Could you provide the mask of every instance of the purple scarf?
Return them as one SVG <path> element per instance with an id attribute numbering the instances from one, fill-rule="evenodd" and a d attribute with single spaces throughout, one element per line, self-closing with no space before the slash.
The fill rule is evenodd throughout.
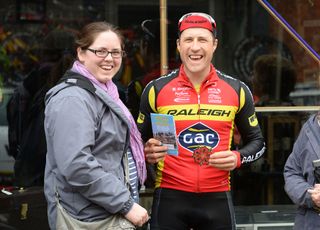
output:
<path id="1" fill-rule="evenodd" d="M 136 163 L 137 170 L 140 183 L 142 186 L 146 179 L 146 166 L 145 162 L 143 146 L 140 132 L 138 130 L 135 122 L 131 114 L 127 108 L 120 99 L 119 96 L 118 90 L 115 84 L 110 80 L 104 84 L 100 82 L 87 70 L 85 66 L 80 63 L 79 61 L 75 61 L 71 69 L 71 71 L 78 73 L 88 78 L 93 83 L 101 88 L 108 93 L 108 94 L 120 107 L 128 119 L 130 123 L 130 128 L 129 126 L 130 134 L 130 145 L 134 159 Z"/>

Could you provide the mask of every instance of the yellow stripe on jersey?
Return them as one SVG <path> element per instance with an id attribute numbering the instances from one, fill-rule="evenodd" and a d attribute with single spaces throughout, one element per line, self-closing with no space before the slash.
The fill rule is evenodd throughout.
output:
<path id="1" fill-rule="evenodd" d="M 248 119 L 250 126 L 255 127 L 258 125 L 258 120 L 255 113 L 248 118 Z M 240 93 L 240 104 L 239 111 L 241 110 L 244 105 L 245 101 L 245 92 L 243 88 L 241 88 Z"/>
<path id="2" fill-rule="evenodd" d="M 195 132 L 193 133 L 200 132 L 207 132 L 210 130 L 208 129 L 199 129 L 189 128 L 188 130 L 191 132 Z"/>
<path id="3" fill-rule="evenodd" d="M 233 120 L 232 125 L 232 127 L 230 131 L 229 138 L 229 144 L 228 148 L 231 149 L 232 147 L 233 140 L 234 136 L 235 128 L 235 123 Z"/>
<path id="4" fill-rule="evenodd" d="M 192 104 L 188 105 L 182 105 L 162 106 L 157 108 L 159 113 L 166 114 L 174 115 L 176 121 L 181 120 L 197 120 L 202 119 L 206 120 L 229 121 L 233 121 L 235 117 L 235 115 L 238 109 L 236 106 L 221 106 L 206 104 L 201 104 L 201 105 L 200 109 L 198 104 Z"/>
<path id="5" fill-rule="evenodd" d="M 160 161 L 157 164 L 157 168 L 156 173 L 157 171 L 155 186 L 155 188 L 161 187 L 160 186 L 162 179 L 162 173 L 164 166 L 164 160 Z"/>
<path id="6" fill-rule="evenodd" d="M 155 91 L 153 85 L 152 88 L 151 87 L 148 95 L 148 98 L 149 104 L 151 108 L 154 111 L 152 112 L 156 112 L 155 105 Z M 137 122 L 138 124 L 142 124 L 144 122 L 145 116 L 143 113 L 139 112 L 138 119 L 137 117 Z"/>
<path id="7" fill-rule="evenodd" d="M 228 176 L 229 190 L 231 190 L 231 182 L 230 184 L 231 179 L 231 175 L 230 170 Z"/>
<path id="8" fill-rule="evenodd" d="M 150 89 L 148 96 L 148 100 L 151 108 L 154 112 L 158 112 L 157 111 L 155 107 L 156 104 L 155 99 L 156 98 L 155 95 L 155 90 L 153 85 Z"/>
<path id="9" fill-rule="evenodd" d="M 240 93 L 240 101 L 239 105 L 240 103 L 239 107 L 239 111 L 242 109 L 245 103 L 245 92 L 243 88 L 241 86 Z"/>

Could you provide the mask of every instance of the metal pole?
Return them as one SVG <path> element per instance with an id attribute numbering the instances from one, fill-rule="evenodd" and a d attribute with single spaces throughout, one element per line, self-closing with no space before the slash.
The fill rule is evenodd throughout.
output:
<path id="1" fill-rule="evenodd" d="M 160 0 L 160 44 L 161 68 L 161 75 L 163 75 L 167 73 L 168 69 L 168 62 L 167 57 L 168 59 L 167 42 L 167 1 L 165 0 Z"/>

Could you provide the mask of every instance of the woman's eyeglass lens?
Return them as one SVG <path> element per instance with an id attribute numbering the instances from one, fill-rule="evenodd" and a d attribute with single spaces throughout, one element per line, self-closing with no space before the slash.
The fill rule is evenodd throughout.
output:
<path id="1" fill-rule="evenodd" d="M 126 53 L 125 52 L 125 51 L 116 50 L 114 51 L 102 50 L 104 49 L 100 50 L 97 50 L 89 48 L 86 49 L 92 52 L 97 56 L 103 58 L 107 57 L 109 54 L 110 53 L 113 58 L 117 58 L 124 57 Z"/>

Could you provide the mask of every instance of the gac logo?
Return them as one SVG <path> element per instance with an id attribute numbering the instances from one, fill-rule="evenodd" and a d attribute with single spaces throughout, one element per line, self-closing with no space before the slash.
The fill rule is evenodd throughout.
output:
<path id="1" fill-rule="evenodd" d="M 214 130 L 200 122 L 192 126 L 187 128 L 179 133 L 178 137 L 180 145 L 186 149 L 192 152 L 197 148 L 201 146 L 205 146 L 211 148 L 209 149 L 214 149 L 218 144 L 220 140 L 219 134 Z"/>

